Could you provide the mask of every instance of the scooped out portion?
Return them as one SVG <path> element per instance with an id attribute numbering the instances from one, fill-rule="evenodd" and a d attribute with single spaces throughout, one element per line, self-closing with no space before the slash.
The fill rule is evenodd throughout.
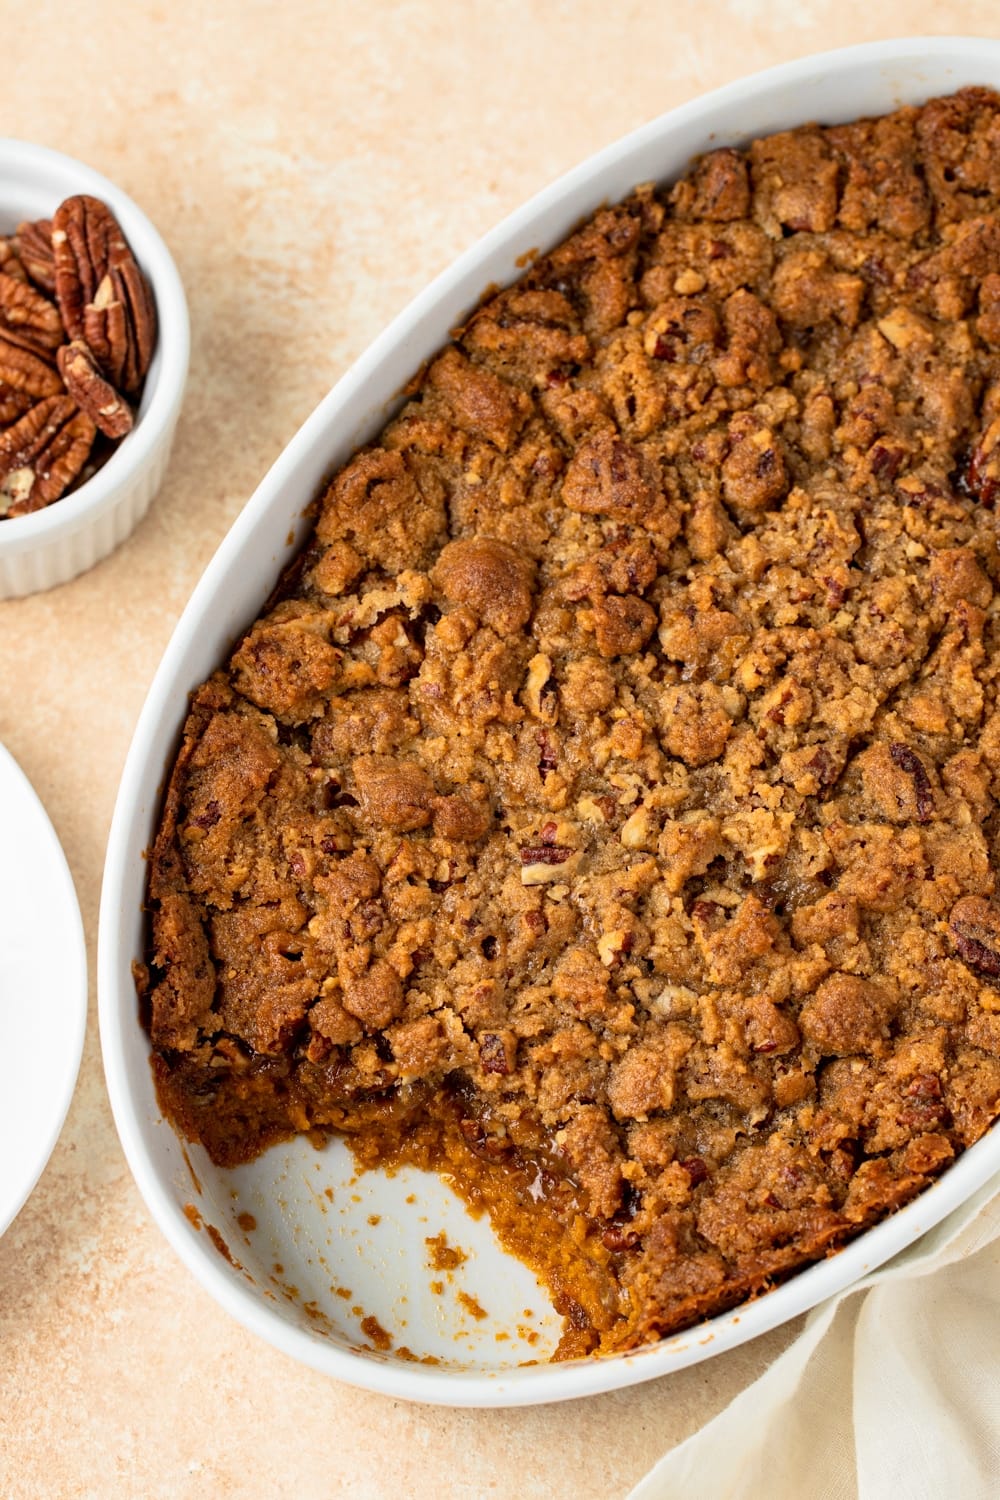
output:
<path id="1" fill-rule="evenodd" d="M 192 701 L 149 863 L 149 948 L 138 982 L 160 1096 L 171 1121 L 226 1166 L 296 1132 L 345 1132 L 362 1165 L 412 1161 L 441 1171 L 547 1281 L 566 1323 L 561 1356 L 636 1347 L 754 1296 L 904 1204 L 989 1128 L 1000 1110 L 1000 906 L 995 869 L 1000 787 L 1000 548 L 1000 97 L 973 88 L 878 120 L 796 130 L 706 156 L 673 188 L 638 187 L 484 303 L 419 378 L 399 415 L 340 471 L 318 503 L 314 533 L 261 615 Z"/>

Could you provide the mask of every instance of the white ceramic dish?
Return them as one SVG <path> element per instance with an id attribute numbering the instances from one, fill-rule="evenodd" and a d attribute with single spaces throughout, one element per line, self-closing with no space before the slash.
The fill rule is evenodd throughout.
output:
<path id="1" fill-rule="evenodd" d="M 69 156 L 32 144 L 0 137 L 0 234 L 11 233 L 20 220 L 48 217 L 65 197 L 84 192 L 105 201 L 117 216 L 136 257 L 152 284 L 158 315 L 158 344 L 145 383 L 136 425 L 97 474 L 73 492 L 38 513 L 0 520 L 0 601 L 60 585 L 97 563 L 124 541 L 145 514 L 164 477 L 186 381 L 190 342 L 187 306 L 177 269 L 160 235 L 135 203 L 108 179 Z"/>
<path id="2" fill-rule="evenodd" d="M 213 1169 L 200 1151 L 186 1154 L 155 1106 L 146 1037 L 138 1025 L 130 963 L 142 950 L 143 851 L 150 841 L 163 778 L 185 711 L 187 692 L 212 671 L 235 636 L 255 616 L 289 554 L 289 529 L 302 539 L 302 511 L 331 469 L 380 428 L 407 377 L 444 342 L 487 285 L 515 280 L 518 258 L 533 247 L 551 247 L 602 201 L 620 199 L 637 181 L 671 179 L 712 143 L 739 142 L 811 119 L 834 122 L 878 113 L 971 83 L 1000 84 L 1000 44 L 976 39 L 914 39 L 843 50 L 788 64 L 718 91 L 651 123 L 566 176 L 502 224 L 419 297 L 371 347 L 304 425 L 259 487 L 208 568 L 174 634 L 143 710 L 124 773 L 108 849 L 99 944 L 100 1017 L 107 1081 L 124 1148 L 149 1208 L 184 1261 L 225 1308 L 285 1352 L 342 1379 L 393 1395 L 455 1405 L 528 1404 L 599 1392 L 661 1375 L 723 1351 L 808 1309 L 913 1241 L 1000 1169 L 1000 1129 L 973 1147 L 923 1196 L 840 1252 L 751 1304 L 635 1354 L 559 1365 L 519 1365 L 551 1348 L 555 1324 L 537 1315 L 547 1304 L 526 1270 L 499 1251 L 485 1223 L 472 1223 L 436 1179 L 371 1175 L 354 1182 L 345 1148 L 334 1142 L 320 1154 L 301 1139 L 232 1174 Z M 434 1297 L 424 1240 L 442 1229 L 473 1256 Z M 373 1314 L 399 1345 L 442 1362 L 424 1366 L 369 1348 L 359 1320 Z M 477 1320 L 455 1294 L 464 1287 L 491 1315 Z M 523 1337 L 527 1307 L 532 1309 L 538 1342 Z M 239 1215 L 251 1215 L 256 1227 L 240 1229 Z M 223 1240 L 236 1266 L 218 1253 Z"/>
<path id="3" fill-rule="evenodd" d="M 4 1083 L 0 1091 L 0 1235 L 4 1232 L 29 1195 L 55 1147 L 74 1089 L 83 1046 L 87 1007 L 87 964 L 82 924 L 73 882 L 57 837 L 37 795 L 9 753 L 0 744 L 0 1034 L 3 1038 Z"/>

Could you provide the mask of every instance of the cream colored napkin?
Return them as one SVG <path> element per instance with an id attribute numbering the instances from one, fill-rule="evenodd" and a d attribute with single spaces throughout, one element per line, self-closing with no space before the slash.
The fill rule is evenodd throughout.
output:
<path id="1" fill-rule="evenodd" d="M 627 1500 L 867 1500 L 998 1500 L 1000 1485 L 1000 1175 L 906 1251 L 810 1313 L 802 1333 L 764 1373 L 709 1424 L 663 1458 L 633 1490 Z"/>

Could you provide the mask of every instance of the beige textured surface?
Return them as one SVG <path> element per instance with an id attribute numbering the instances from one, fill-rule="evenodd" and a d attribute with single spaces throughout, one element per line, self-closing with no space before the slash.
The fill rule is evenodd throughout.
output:
<path id="1" fill-rule="evenodd" d="M 149 517 L 124 549 L 90 574 L 48 595 L 0 605 L 0 734 L 44 798 L 74 870 L 93 957 L 102 855 L 120 768 L 144 692 L 175 620 L 205 563 L 263 472 L 330 384 L 413 293 L 496 220 L 563 169 L 661 110 L 739 74 L 822 47 L 898 34 L 947 31 L 991 35 L 1000 16 L 992 0 L 872 5 L 869 0 L 703 0 L 697 5 L 559 0 L 251 3 L 14 4 L 0 2 L 0 47 L 17 65 L 5 70 L 2 130 L 72 152 L 118 181 L 154 219 L 173 249 L 189 293 L 194 335 L 190 389 L 168 481 Z M 93 999 L 80 1085 L 61 1141 L 33 1197 L 0 1243 L 0 1493 L 5 1497 L 274 1497 L 492 1496 L 497 1498 L 620 1497 L 658 1455 L 714 1413 L 787 1342 L 787 1330 L 666 1381 L 588 1402 L 521 1412 L 451 1412 L 413 1407 L 348 1389 L 300 1368 L 243 1332 L 197 1287 L 148 1218 L 118 1147 L 103 1088 Z"/>

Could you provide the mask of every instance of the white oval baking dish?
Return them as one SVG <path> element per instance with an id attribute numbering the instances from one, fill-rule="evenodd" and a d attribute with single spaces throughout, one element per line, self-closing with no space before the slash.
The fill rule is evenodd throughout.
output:
<path id="1" fill-rule="evenodd" d="M 130 964 L 142 952 L 145 863 L 165 772 L 192 688 L 210 673 L 240 630 L 255 616 L 305 527 L 302 512 L 331 470 L 380 428 L 406 380 L 444 341 L 487 286 L 516 279 L 519 258 L 535 247 L 550 247 L 602 202 L 618 200 L 638 181 L 670 179 L 712 144 L 737 143 L 809 120 L 847 121 L 974 83 L 1000 84 L 1000 43 L 974 39 L 908 39 L 826 53 L 772 69 L 672 111 L 578 167 L 505 221 L 433 283 L 381 336 L 315 411 L 262 482 L 209 565 L 175 631 L 143 709 L 122 779 L 107 855 L 99 947 L 100 1022 L 108 1088 L 124 1149 L 149 1209 L 185 1263 L 223 1307 L 278 1348 L 335 1377 L 390 1395 L 458 1406 L 531 1404 L 601 1392 L 663 1375 L 733 1347 L 813 1306 L 911 1243 L 1000 1169 L 1000 1129 L 969 1150 L 927 1193 L 838 1253 L 748 1305 L 634 1354 L 555 1365 L 537 1363 L 554 1341 L 555 1321 L 528 1271 L 499 1250 L 484 1222 L 472 1222 L 441 1183 L 414 1173 L 353 1177 L 345 1148 L 336 1141 L 319 1153 L 302 1138 L 231 1174 L 212 1167 L 202 1151 L 183 1147 L 156 1107 L 146 1034 L 140 1028 Z M 431 1294 L 426 1239 L 443 1229 L 472 1256 Z M 404 1353 L 378 1352 L 379 1331 L 363 1317 L 374 1316 Z M 489 1317 L 470 1319 L 461 1292 L 480 1301 Z M 530 1307 L 536 1333 L 525 1327 Z"/>
<path id="2" fill-rule="evenodd" d="M 164 478 L 185 388 L 189 355 L 189 319 L 182 283 L 169 251 L 151 221 L 119 187 L 84 163 L 45 147 L 13 139 L 0 139 L 0 234 L 11 233 L 19 221 L 50 217 L 62 199 L 84 192 L 102 200 L 112 209 L 153 289 L 158 318 L 157 344 L 144 386 L 135 426 L 95 476 L 50 506 L 28 515 L 0 520 L 0 600 L 26 595 L 64 583 L 97 563 L 123 542 L 145 515 Z"/>

